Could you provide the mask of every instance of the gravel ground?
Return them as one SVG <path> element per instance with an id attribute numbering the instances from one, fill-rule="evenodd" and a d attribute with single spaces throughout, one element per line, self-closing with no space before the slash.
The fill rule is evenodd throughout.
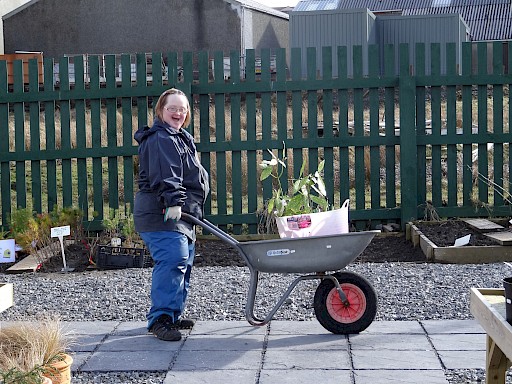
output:
<path id="1" fill-rule="evenodd" d="M 24 320 L 37 319 L 40 313 L 58 313 L 64 321 L 111 320 L 126 321 L 131 320 L 144 321 L 149 305 L 151 269 L 126 269 L 65 274 L 56 273 L 40 274 L 3 275 L 3 282 L 15 283 L 15 306 L 0 314 L 0 320 Z M 512 274 L 512 269 L 503 263 L 476 265 L 464 265 L 417 263 L 387 263 L 352 263 L 346 269 L 365 276 L 374 287 L 379 297 L 379 309 L 375 320 L 473 319 L 469 309 L 469 287 L 502 287 L 502 277 Z M 243 310 L 248 293 L 249 271 L 246 267 L 199 267 L 194 270 L 186 316 L 200 320 L 245 320 Z M 301 282 L 287 302 L 274 317 L 279 320 L 315 320 L 312 303 L 317 281 Z M 272 274 L 262 274 L 256 301 L 256 313 L 266 313 L 288 286 L 294 275 Z M 131 373 L 128 379 L 125 372 L 104 375 L 76 373 L 72 383 L 161 383 L 165 374 Z M 484 372 L 476 370 L 447 371 L 447 377 L 450 383 L 479 383 L 484 377 Z"/>

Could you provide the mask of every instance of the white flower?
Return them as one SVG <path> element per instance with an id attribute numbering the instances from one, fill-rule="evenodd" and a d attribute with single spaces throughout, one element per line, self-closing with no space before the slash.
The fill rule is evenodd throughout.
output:
<path id="1" fill-rule="evenodd" d="M 273 160 L 263 160 L 260 164 L 260 165 L 262 168 L 266 168 L 270 166 L 274 166 L 277 165 L 278 161 L 275 159 L 271 159 Z"/>

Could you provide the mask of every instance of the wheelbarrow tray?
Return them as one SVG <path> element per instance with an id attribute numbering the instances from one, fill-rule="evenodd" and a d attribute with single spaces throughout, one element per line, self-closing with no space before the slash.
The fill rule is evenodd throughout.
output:
<path id="1" fill-rule="evenodd" d="M 344 268 L 360 255 L 379 231 L 354 232 L 335 235 L 298 238 L 289 238 L 241 242 L 236 244 L 245 255 L 249 264 L 257 271 L 271 273 L 309 273 L 331 271 L 336 271 Z"/>

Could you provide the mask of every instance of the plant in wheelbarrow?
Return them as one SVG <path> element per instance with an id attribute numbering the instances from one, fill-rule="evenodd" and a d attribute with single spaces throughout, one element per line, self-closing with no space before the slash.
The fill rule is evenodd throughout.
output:
<path id="1" fill-rule="evenodd" d="M 283 189 L 282 180 L 286 180 L 283 176 L 287 170 L 286 148 L 284 146 L 281 159 L 268 149 L 272 157 L 269 161 L 264 159 L 260 165 L 261 169 L 260 180 L 263 181 L 271 177 L 273 183 L 272 196 L 266 201 L 262 216 L 265 222 L 265 228 L 267 233 L 275 232 L 275 225 L 281 238 L 287 238 L 330 235 L 334 234 L 345 233 L 349 231 L 348 220 L 348 211 L 349 199 L 345 201 L 339 209 L 335 209 L 329 202 L 322 174 L 325 164 L 325 160 L 320 161 L 318 168 L 315 172 L 306 174 L 306 160 L 303 161 L 298 178 L 291 181 L 290 186 Z"/>

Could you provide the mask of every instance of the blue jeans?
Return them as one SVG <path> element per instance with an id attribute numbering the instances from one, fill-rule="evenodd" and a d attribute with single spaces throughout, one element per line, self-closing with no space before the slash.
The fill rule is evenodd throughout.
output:
<path id="1" fill-rule="evenodd" d="M 152 305 L 147 315 L 148 325 L 149 330 L 158 317 L 164 314 L 169 315 L 175 322 L 179 319 L 184 309 L 189 287 L 189 283 L 195 252 L 195 243 L 190 241 L 183 233 L 168 231 L 159 231 L 155 232 L 141 232 L 140 235 L 146 244 L 154 261 L 152 276 L 151 297 Z"/>

